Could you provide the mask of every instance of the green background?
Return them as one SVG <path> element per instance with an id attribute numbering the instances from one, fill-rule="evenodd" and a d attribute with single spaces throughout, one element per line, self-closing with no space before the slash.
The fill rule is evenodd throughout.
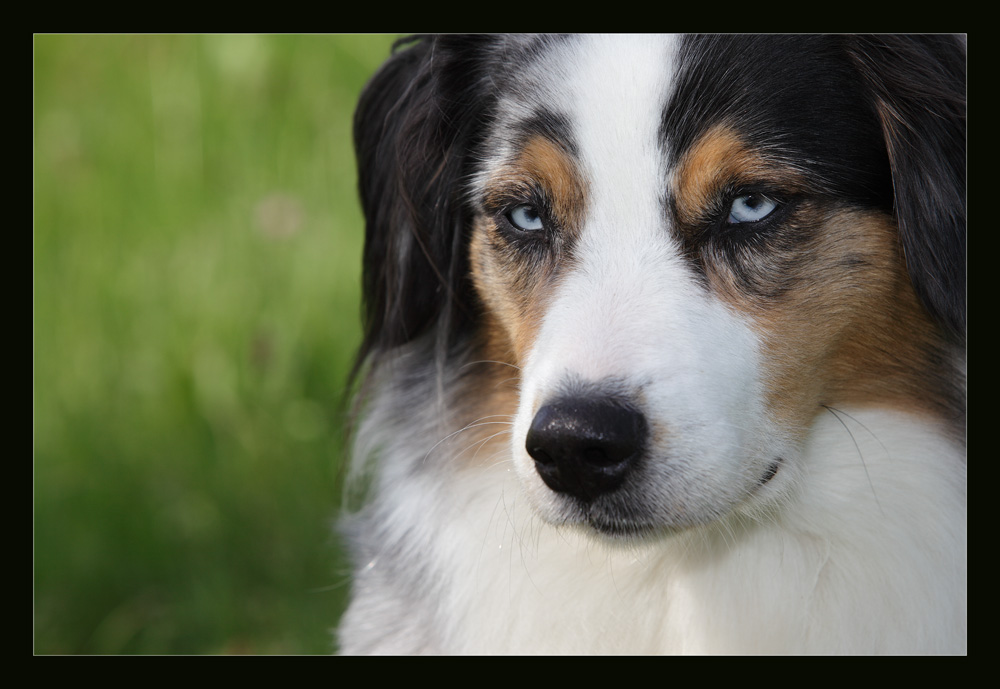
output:
<path id="1" fill-rule="evenodd" d="M 331 653 L 332 637 L 350 583 L 333 528 L 340 501 L 346 378 L 360 337 L 359 279 L 362 230 L 350 133 L 352 111 L 365 82 L 389 53 L 392 36 L 37 36 L 33 40 L 33 649 L 36 654 Z"/>

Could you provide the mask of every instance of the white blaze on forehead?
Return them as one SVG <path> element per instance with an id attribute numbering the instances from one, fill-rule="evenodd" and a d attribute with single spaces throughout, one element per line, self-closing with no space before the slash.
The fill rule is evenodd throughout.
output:
<path id="1" fill-rule="evenodd" d="M 587 378 L 636 375 L 656 367 L 653 361 L 643 360 L 661 355 L 665 329 L 681 340 L 700 329 L 678 321 L 688 318 L 691 283 L 669 230 L 664 201 L 668 179 L 660 133 L 663 109 L 669 93 L 676 39 L 662 36 L 589 36 L 574 45 L 573 68 L 561 97 L 566 100 L 580 169 L 587 188 L 587 212 L 574 253 L 573 269 L 566 272 L 538 343 L 543 359 L 554 345 L 577 375 Z M 578 336 L 574 340 L 562 337 L 570 326 Z M 672 324 L 656 323 L 669 313 Z M 542 365 L 547 369 L 557 362 L 551 360 Z"/>
<path id="2" fill-rule="evenodd" d="M 507 133 L 535 117 L 540 109 L 564 118 L 569 124 L 572 142 L 586 144 L 581 151 L 589 178 L 595 182 L 605 175 L 618 178 L 638 191 L 640 178 L 650 182 L 659 171 L 657 141 L 661 114 L 668 95 L 673 61 L 679 37 L 660 35 L 583 35 L 550 42 L 543 59 L 511 66 L 511 87 L 495 106 L 496 122 L 488 148 L 492 154 L 484 160 L 471 188 L 478 189 L 485 185 L 498 168 L 518 155 L 519 141 L 507 137 Z M 637 147 L 649 154 L 641 161 L 633 155 Z"/>
<path id="3" fill-rule="evenodd" d="M 661 36 L 592 36 L 576 57 L 580 62 L 571 86 L 575 102 L 572 107 L 574 137 L 578 144 L 582 164 L 590 185 L 590 205 L 595 225 L 612 221 L 626 230 L 650 231 L 650 223 L 662 224 L 666 176 L 660 142 L 660 129 L 663 111 L 669 92 L 676 38 Z"/>

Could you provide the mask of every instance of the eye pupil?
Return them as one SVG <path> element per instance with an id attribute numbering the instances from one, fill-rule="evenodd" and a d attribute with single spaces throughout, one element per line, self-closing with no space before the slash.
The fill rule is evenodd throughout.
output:
<path id="1" fill-rule="evenodd" d="M 518 229 L 526 232 L 542 230 L 544 225 L 536 207 L 528 204 L 524 204 L 513 208 L 507 215 L 508 220 Z"/>
<path id="2" fill-rule="evenodd" d="M 757 193 L 752 193 L 737 197 L 732 202 L 727 220 L 728 224 L 735 224 L 752 223 L 765 219 L 777 208 L 778 203 L 765 195 Z"/>

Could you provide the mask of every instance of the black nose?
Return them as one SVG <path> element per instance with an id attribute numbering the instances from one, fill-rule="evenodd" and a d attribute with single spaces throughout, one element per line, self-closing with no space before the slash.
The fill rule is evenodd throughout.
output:
<path id="1" fill-rule="evenodd" d="M 536 469 L 543 480 L 552 490 L 569 494 L 588 502 L 619 487 L 640 458 L 647 440 L 648 431 L 645 417 L 631 405 L 616 398 L 601 397 L 583 398 L 572 397 L 559 399 L 540 408 L 534 418 L 526 438 L 526 449 L 535 462 Z"/>

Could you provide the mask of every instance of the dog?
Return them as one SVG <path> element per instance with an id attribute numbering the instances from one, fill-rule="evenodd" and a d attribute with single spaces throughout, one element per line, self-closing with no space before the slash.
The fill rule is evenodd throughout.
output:
<path id="1" fill-rule="evenodd" d="M 337 635 L 343 654 L 962 654 L 966 652 L 966 463 L 965 37 L 946 36 L 541 36 L 447 36 L 404 39 L 363 91 L 354 119 L 360 193 L 366 221 L 363 277 L 365 328 L 359 359 L 349 514 L 342 526 L 353 560 L 353 589 Z"/>

